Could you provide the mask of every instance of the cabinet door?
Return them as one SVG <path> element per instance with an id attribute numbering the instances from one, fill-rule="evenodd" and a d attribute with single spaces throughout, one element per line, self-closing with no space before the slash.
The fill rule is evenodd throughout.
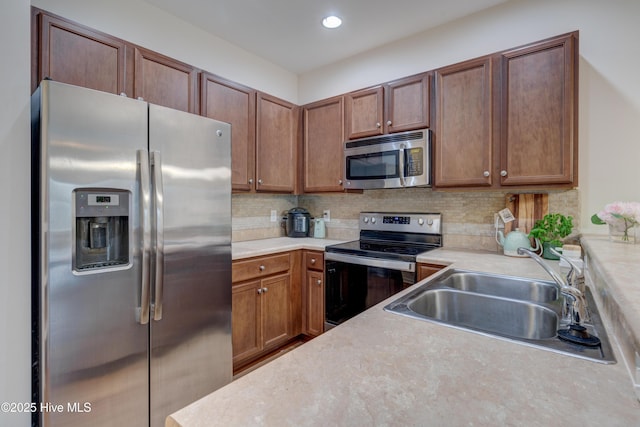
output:
<path id="1" fill-rule="evenodd" d="M 502 131 L 500 148 L 502 185 L 559 184 L 577 184 L 577 41 L 574 36 L 568 35 L 502 53 Z"/>
<path id="2" fill-rule="evenodd" d="M 196 114 L 198 113 L 197 92 L 197 70 L 193 67 L 151 51 L 139 48 L 135 48 L 134 80 L 134 97 L 143 99 L 148 102 L 159 105 Z"/>
<path id="3" fill-rule="evenodd" d="M 123 41 L 98 32 L 40 12 L 36 18 L 38 39 L 37 60 L 37 77 L 33 83 L 36 87 L 46 76 L 56 81 L 116 94 L 127 92 L 125 79 L 126 75 L 125 70 L 127 47 Z"/>
<path id="4" fill-rule="evenodd" d="M 232 288 L 232 337 L 233 359 L 234 365 L 259 353 L 262 349 L 262 343 L 261 318 L 262 314 L 261 305 L 261 282 L 257 280 L 238 284 L 234 284 Z"/>
<path id="5" fill-rule="evenodd" d="M 354 139 L 383 134 L 384 128 L 382 125 L 384 112 L 384 91 L 382 85 L 372 88 L 350 93 L 345 95 L 345 133 L 349 139 Z"/>
<path id="6" fill-rule="evenodd" d="M 324 274 L 320 271 L 307 270 L 306 277 L 306 298 L 305 302 L 306 312 L 306 334 L 313 336 L 317 336 L 323 333 L 324 329 Z"/>
<path id="7" fill-rule="evenodd" d="M 425 279 L 431 275 L 437 273 L 447 266 L 437 264 L 423 263 L 418 263 L 417 267 L 418 271 L 417 277 L 418 281 Z"/>
<path id="8" fill-rule="evenodd" d="M 275 347 L 285 342 L 292 337 L 291 299 L 290 296 L 290 274 L 284 274 L 263 279 L 261 282 L 262 290 L 260 297 L 262 304 L 262 329 L 264 349 Z"/>
<path id="9" fill-rule="evenodd" d="M 232 124 L 232 191 L 251 191 L 254 187 L 255 155 L 255 124 L 256 120 L 255 109 L 256 92 L 249 88 L 207 73 L 201 73 L 201 115 Z"/>
<path id="10" fill-rule="evenodd" d="M 342 180 L 344 168 L 343 153 L 344 133 L 343 129 L 344 109 L 344 102 L 343 97 L 336 97 L 305 106 L 303 110 L 304 130 L 304 192 L 318 192 L 343 191 Z"/>
<path id="11" fill-rule="evenodd" d="M 429 127 L 429 112 L 430 84 L 431 74 L 430 73 L 410 77 L 398 80 L 387 84 L 386 93 L 386 113 L 385 132 L 390 133 L 425 128 Z"/>
<path id="12" fill-rule="evenodd" d="M 262 93 L 257 93 L 257 100 L 256 166 L 257 191 L 278 192 L 286 192 L 290 193 L 295 191 L 297 144 L 298 137 L 297 132 L 298 111 L 293 104 Z"/>
<path id="13" fill-rule="evenodd" d="M 435 75 L 436 83 L 436 110 L 434 164 L 434 186 L 439 187 L 489 186 L 492 182 L 492 89 L 491 58 L 485 57 L 479 59 L 465 62 L 437 70 Z"/>

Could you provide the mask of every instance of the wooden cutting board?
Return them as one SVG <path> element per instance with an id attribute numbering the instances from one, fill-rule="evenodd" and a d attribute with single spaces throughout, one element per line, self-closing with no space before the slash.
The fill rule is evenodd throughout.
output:
<path id="1" fill-rule="evenodd" d="M 516 228 L 523 232 L 528 234 L 535 222 L 540 219 L 549 212 L 548 199 L 548 194 L 528 193 L 524 194 L 506 194 L 506 207 L 510 209 L 516 220 L 510 222 L 505 225 L 505 235 L 509 232 Z"/>

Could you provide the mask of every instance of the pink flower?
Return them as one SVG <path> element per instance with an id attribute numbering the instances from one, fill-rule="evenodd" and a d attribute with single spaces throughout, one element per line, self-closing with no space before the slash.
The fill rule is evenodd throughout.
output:
<path id="1" fill-rule="evenodd" d="M 614 224 L 624 222 L 627 227 L 636 225 L 640 223 L 640 202 L 622 202 L 618 201 L 606 205 L 603 211 L 599 212 L 597 215 L 600 219 L 608 224 Z"/>

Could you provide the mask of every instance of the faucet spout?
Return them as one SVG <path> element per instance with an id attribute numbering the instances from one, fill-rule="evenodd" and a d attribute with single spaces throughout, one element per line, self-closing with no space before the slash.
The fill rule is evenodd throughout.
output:
<path id="1" fill-rule="evenodd" d="M 521 255 L 526 254 L 535 261 L 551 276 L 558 286 L 560 291 L 561 291 L 565 288 L 569 287 L 569 283 L 559 274 L 550 267 L 541 257 L 531 250 L 523 247 L 517 248 L 517 253 Z"/>
<path id="2" fill-rule="evenodd" d="M 553 279 L 557 286 L 559 291 L 565 298 L 565 303 L 563 309 L 563 317 L 569 316 L 572 324 L 578 324 L 588 319 L 587 303 L 583 292 L 577 288 L 570 285 L 568 281 L 554 270 L 538 255 L 534 252 L 526 248 L 521 247 L 517 249 L 518 254 L 522 255 L 526 254 L 540 265 Z"/>
<path id="3" fill-rule="evenodd" d="M 585 291 L 585 281 L 583 272 L 581 267 L 576 264 L 575 260 L 565 256 L 552 247 L 549 251 L 554 255 L 562 259 L 570 265 L 570 269 L 566 276 L 567 283 L 571 286 L 576 288 L 584 293 Z"/>

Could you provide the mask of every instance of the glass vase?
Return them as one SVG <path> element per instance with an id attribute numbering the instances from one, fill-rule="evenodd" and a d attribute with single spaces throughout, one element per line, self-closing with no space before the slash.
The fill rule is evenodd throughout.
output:
<path id="1" fill-rule="evenodd" d="M 610 240 L 614 242 L 632 244 L 636 243 L 636 227 L 625 222 L 619 222 L 614 224 L 609 224 L 609 232 Z"/>

